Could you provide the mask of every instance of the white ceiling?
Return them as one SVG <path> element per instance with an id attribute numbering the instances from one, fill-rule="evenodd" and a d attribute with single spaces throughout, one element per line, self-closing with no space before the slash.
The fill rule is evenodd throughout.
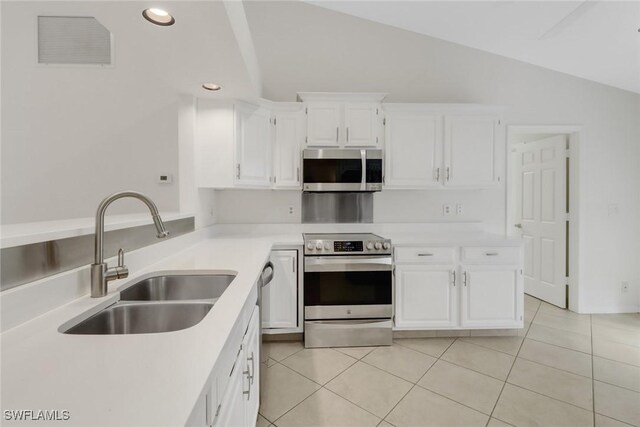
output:
<path id="1" fill-rule="evenodd" d="M 331 1 L 315 0 L 308 3 L 361 18 L 461 44 L 627 90 L 640 94 L 640 2 L 634 1 L 368 1 Z"/>

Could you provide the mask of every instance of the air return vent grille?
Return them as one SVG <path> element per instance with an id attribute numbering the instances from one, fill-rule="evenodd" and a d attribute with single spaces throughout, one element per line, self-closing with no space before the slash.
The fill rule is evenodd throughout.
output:
<path id="1" fill-rule="evenodd" d="M 66 64 L 107 65 L 111 64 L 111 35 L 108 29 L 92 17 L 76 17 L 38 16 L 38 62 L 42 64 Z"/>

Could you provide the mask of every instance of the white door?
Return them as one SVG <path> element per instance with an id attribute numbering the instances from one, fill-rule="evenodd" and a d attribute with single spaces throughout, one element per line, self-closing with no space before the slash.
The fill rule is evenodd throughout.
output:
<path id="1" fill-rule="evenodd" d="M 274 188 L 286 188 L 297 189 L 301 188 L 300 172 L 301 152 L 301 148 L 304 143 L 305 131 L 304 133 L 305 122 L 304 111 L 297 112 L 287 112 L 277 113 L 275 120 L 274 166 Z"/>
<path id="2" fill-rule="evenodd" d="M 307 105 L 307 146 L 338 146 L 340 139 L 341 111 L 342 109 L 341 103 L 311 103 Z"/>
<path id="3" fill-rule="evenodd" d="M 248 372 L 242 377 L 245 384 L 245 389 L 248 393 L 244 394 L 245 404 L 245 425 L 248 427 L 255 427 L 259 408 L 260 376 L 260 364 L 259 343 L 261 338 L 259 334 L 260 311 L 257 305 L 253 312 L 242 346 L 245 359 L 245 372 Z"/>
<path id="4" fill-rule="evenodd" d="M 442 174 L 442 146 L 441 117 L 422 113 L 408 112 L 387 112 L 385 130 L 385 187 L 392 188 L 427 188 L 439 185 Z"/>
<path id="5" fill-rule="evenodd" d="M 246 366 L 246 358 L 243 350 L 241 349 L 237 357 L 234 365 L 224 394 L 220 406 L 220 412 L 214 424 L 216 427 L 244 427 L 248 425 L 245 416 L 245 405 L 247 386 L 246 374 L 244 374 Z"/>
<path id="6" fill-rule="evenodd" d="M 270 259 L 274 266 L 274 278 L 269 284 L 262 288 L 262 324 L 263 328 L 297 328 L 297 295 L 298 290 L 297 269 L 297 251 L 293 250 L 273 250 Z"/>
<path id="7" fill-rule="evenodd" d="M 566 136 L 560 135 L 518 145 L 512 153 L 514 169 L 515 207 L 514 225 L 521 229 L 524 245 L 524 284 L 526 293 L 560 307 L 566 308 L 566 286 L 567 282 L 566 265 L 567 196 L 566 187 Z"/>
<path id="8" fill-rule="evenodd" d="M 378 143 L 378 137 L 377 133 L 378 127 L 378 123 L 379 104 L 375 103 L 349 103 L 344 105 L 345 117 L 345 146 L 376 146 Z"/>
<path id="9" fill-rule="evenodd" d="M 270 177 L 270 169 L 271 137 L 270 114 L 267 110 L 246 104 L 237 103 L 236 108 L 235 124 L 236 158 L 235 182 L 238 186 L 267 187 L 271 186 Z"/>
<path id="10" fill-rule="evenodd" d="M 402 265 L 397 265 L 395 272 L 395 328 L 436 328 L 457 326 L 457 315 L 457 287 L 455 281 L 455 266 Z"/>
<path id="11" fill-rule="evenodd" d="M 461 270 L 462 309 L 461 321 L 462 327 L 469 327 L 480 326 L 489 328 L 494 327 L 520 327 L 522 320 L 523 302 L 519 268 L 515 266 L 476 266 L 462 265 Z"/>
<path id="12" fill-rule="evenodd" d="M 479 188 L 494 186 L 497 182 L 496 145 L 497 141 L 496 137 L 498 121 L 494 116 L 447 116 L 445 120 L 444 157 L 445 164 L 444 175 L 444 182 L 445 186 Z"/>

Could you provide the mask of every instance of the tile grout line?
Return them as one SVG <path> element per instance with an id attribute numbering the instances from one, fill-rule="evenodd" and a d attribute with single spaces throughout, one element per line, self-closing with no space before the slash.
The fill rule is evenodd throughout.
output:
<path id="1" fill-rule="evenodd" d="M 493 408 L 490 415 L 489 421 L 487 422 L 487 426 L 493 416 L 493 414 L 503 393 L 507 383 L 509 377 L 517 359 L 523 345 L 529 333 L 534 321 L 537 316 L 541 306 L 543 302 L 540 302 L 531 321 L 528 329 L 524 336 L 517 353 L 514 357 L 514 359 L 510 369 L 504 381 L 500 392 L 497 398 Z"/>

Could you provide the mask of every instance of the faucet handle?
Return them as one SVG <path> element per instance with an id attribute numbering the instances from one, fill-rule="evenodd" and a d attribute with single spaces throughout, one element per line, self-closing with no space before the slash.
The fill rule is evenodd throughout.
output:
<path id="1" fill-rule="evenodd" d="M 122 248 L 121 247 L 118 251 L 118 267 L 124 267 L 124 252 Z"/>

